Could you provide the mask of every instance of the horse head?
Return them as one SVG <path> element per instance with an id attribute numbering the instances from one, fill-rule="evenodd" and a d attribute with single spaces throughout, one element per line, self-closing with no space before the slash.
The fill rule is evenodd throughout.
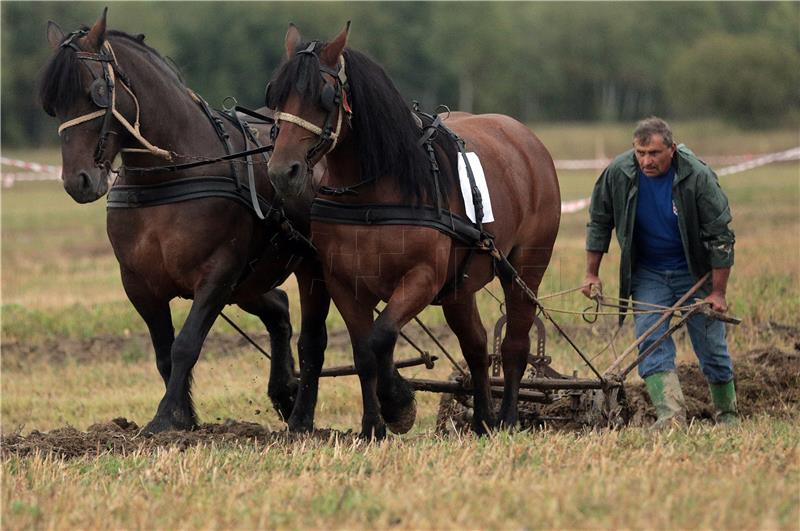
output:
<path id="1" fill-rule="evenodd" d="M 306 188 L 309 176 L 318 162 L 340 144 L 348 131 L 350 111 L 347 76 L 343 54 L 349 29 L 349 22 L 343 31 L 330 42 L 303 42 L 298 29 L 291 23 L 285 37 L 286 59 L 267 88 L 267 106 L 275 110 L 276 127 L 275 148 L 268 166 L 270 180 L 278 194 L 287 198 L 301 195 Z"/>
<path id="2" fill-rule="evenodd" d="M 328 163 L 325 181 L 337 187 L 358 185 L 367 182 L 383 182 L 382 188 L 392 188 L 411 200 L 436 197 L 436 186 L 432 178 L 429 155 L 418 143 L 421 131 L 410 107 L 382 67 L 367 55 L 346 46 L 350 23 L 330 42 L 303 42 L 296 27 L 290 24 L 285 40 L 286 59 L 273 76 L 268 88 L 267 105 L 276 110 L 275 119 L 280 126 L 273 130 L 275 147 L 269 165 L 270 180 L 278 193 L 286 197 L 298 194 L 307 186 L 309 171 L 325 154 Z"/>
<path id="3" fill-rule="evenodd" d="M 106 125 L 109 102 L 109 88 L 103 71 L 105 64 L 100 59 L 106 36 L 106 14 L 105 10 L 91 29 L 83 29 L 66 35 L 55 22 L 48 22 L 47 39 L 55 53 L 45 69 L 40 86 L 41 101 L 45 112 L 59 119 L 63 170 L 62 177 L 64 189 L 79 203 L 89 203 L 103 196 L 108 190 L 111 163 L 119 150 L 119 138 L 111 123 Z M 101 139 L 104 127 L 106 131 L 105 139 Z M 94 150 L 86 149 L 93 145 Z"/>
<path id="4" fill-rule="evenodd" d="M 61 141 L 64 189 L 79 203 L 88 203 L 96 200 L 107 193 L 112 162 L 121 151 L 142 151 L 169 160 L 172 154 L 153 145 L 144 138 L 139 129 L 140 116 L 143 110 L 131 87 L 130 72 L 119 67 L 118 57 L 133 55 L 122 45 L 116 54 L 109 38 L 120 33 L 106 30 L 107 7 L 93 26 L 65 34 L 58 25 L 51 21 L 47 28 L 47 40 L 55 52 L 43 71 L 39 86 L 41 105 L 46 112 L 60 120 L 58 131 Z M 129 39 L 140 44 L 143 37 Z M 134 144 L 145 149 L 131 148 Z"/>

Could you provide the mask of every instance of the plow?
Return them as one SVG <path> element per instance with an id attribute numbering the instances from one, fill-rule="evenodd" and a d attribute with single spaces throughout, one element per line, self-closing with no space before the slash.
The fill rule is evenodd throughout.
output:
<path id="1" fill-rule="evenodd" d="M 672 306 L 664 307 L 632 301 L 616 301 L 599 293 L 592 293 L 596 307 L 578 313 L 590 324 L 601 315 L 618 315 L 632 307 L 649 306 L 646 312 L 659 314 L 658 320 L 626 348 L 601 372 L 590 359 L 576 344 L 551 315 L 555 310 L 538 303 L 538 314 L 533 322 L 536 333 L 535 352 L 528 354 L 526 371 L 520 384 L 519 398 L 521 423 L 526 426 L 541 426 L 547 424 L 568 424 L 573 426 L 618 428 L 627 424 L 629 419 L 625 393 L 625 382 L 630 373 L 663 342 L 685 325 L 689 319 L 698 314 L 733 325 L 742 323 L 739 318 L 713 311 L 708 303 L 698 301 L 686 304 L 709 279 L 710 273 L 703 276 Z M 472 408 L 472 387 L 469 371 L 447 349 L 431 330 L 416 316 L 414 321 L 452 367 L 453 371 L 446 380 L 419 378 L 405 378 L 414 390 L 442 394 L 436 426 L 441 430 L 467 428 Z M 552 366 L 552 358 L 546 354 L 547 329 L 546 320 L 572 348 L 594 377 L 578 377 L 578 370 L 572 369 L 571 373 L 562 372 Z M 500 348 L 507 318 L 500 302 L 501 315 L 494 325 L 491 341 L 490 366 L 491 393 L 494 400 L 502 399 L 504 388 Z M 402 330 L 399 336 L 420 355 L 415 357 L 397 360 L 394 365 L 399 369 L 423 366 L 431 371 L 442 358 L 432 354 Z M 357 375 L 355 365 L 342 365 L 323 369 L 320 376 L 330 378 Z M 675 320 L 645 349 L 638 353 L 640 344 L 655 334 L 659 327 L 671 319 Z M 262 349 L 226 316 L 222 314 L 223 318 L 265 355 L 270 355 Z M 579 290 L 580 286 L 557 294 L 540 297 L 537 301 Z M 607 347 L 614 342 L 618 330 Z M 601 311 L 609 307 L 614 311 Z"/>

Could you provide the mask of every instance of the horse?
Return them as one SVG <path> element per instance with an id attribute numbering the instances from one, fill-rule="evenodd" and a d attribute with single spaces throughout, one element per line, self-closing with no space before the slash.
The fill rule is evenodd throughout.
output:
<path id="1" fill-rule="evenodd" d="M 429 116 L 423 127 L 380 65 L 363 53 L 346 46 L 350 23 L 330 42 L 304 41 L 295 25 L 289 25 L 284 42 L 286 57 L 270 79 L 268 107 L 273 108 L 279 127 L 268 166 L 270 178 L 279 196 L 291 197 L 314 185 L 310 170 L 324 155 L 328 165 L 319 191 L 331 199 L 317 198 L 312 206 L 312 237 L 324 264 L 325 281 L 349 331 L 362 392 L 363 409 L 361 437 L 383 438 L 387 429 L 400 434 L 412 427 L 416 413 L 413 390 L 394 367 L 393 352 L 400 328 L 432 302 L 440 302 L 449 327 L 454 331 L 471 373 L 474 401 L 473 430 L 480 435 L 497 426 L 489 395 L 487 340 L 474 294 L 494 277 L 495 269 L 512 274 L 500 274 L 508 317 L 507 332 L 501 347 L 505 384 L 499 416 L 500 426 L 513 427 L 518 419 L 518 392 L 530 347 L 529 333 L 536 311 L 535 294 L 550 260 L 560 221 L 560 190 L 552 158 L 543 144 L 527 127 L 507 115 L 454 112 L 444 118 Z M 461 141 L 480 157 L 496 219 L 481 226 L 481 217 L 464 229 L 466 207 L 455 175 Z M 373 309 L 380 300 L 387 304 L 378 318 L 373 320 Z M 472 230 L 479 233 L 472 243 L 461 237 Z M 463 230 L 450 230 L 459 223 Z"/>
<path id="2" fill-rule="evenodd" d="M 306 352 L 315 363 L 323 359 L 327 340 L 325 322 L 330 302 L 318 261 L 306 251 L 310 197 L 295 197 L 279 204 L 267 176 L 265 159 L 204 164 L 206 159 L 250 148 L 261 138 L 269 139 L 270 123 L 243 123 L 238 117 L 211 111 L 202 99 L 185 86 L 178 73 L 140 36 L 106 29 L 106 9 L 93 26 L 66 35 L 53 21 L 48 24 L 47 40 L 55 52 L 41 74 L 40 97 L 44 110 L 59 119 L 63 168 L 63 187 L 77 203 L 88 203 L 108 194 L 107 233 L 118 261 L 125 293 L 147 326 L 155 353 L 156 365 L 166 389 L 156 413 L 144 430 L 149 433 L 192 429 L 199 423 L 192 398 L 192 371 L 211 326 L 226 304 L 234 304 L 261 319 L 269 334 L 272 353 L 268 395 L 278 413 L 292 425 L 308 423 L 315 410 L 317 387 L 300 387 L 294 373 L 288 296 L 276 287 L 294 272 L 299 286 L 302 320 L 298 346 L 300 373 L 309 382 L 322 368 L 305 362 Z M 187 319 L 175 336 L 169 302 L 177 297 L 193 300 Z M 112 162 L 119 153 L 123 164 L 113 185 L 108 188 Z"/>

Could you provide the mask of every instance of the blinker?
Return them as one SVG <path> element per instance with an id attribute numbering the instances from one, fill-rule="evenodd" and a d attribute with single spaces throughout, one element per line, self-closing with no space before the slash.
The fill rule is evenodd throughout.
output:
<path id="1" fill-rule="evenodd" d="M 336 91 L 331 85 L 327 84 L 324 87 L 320 96 L 320 103 L 322 108 L 327 112 L 331 112 L 335 110 L 337 106 L 336 95 Z"/>
<path id="2" fill-rule="evenodd" d="M 92 101 L 97 107 L 104 108 L 108 108 L 110 104 L 109 94 L 107 81 L 104 79 L 96 79 L 90 87 L 90 93 Z"/>

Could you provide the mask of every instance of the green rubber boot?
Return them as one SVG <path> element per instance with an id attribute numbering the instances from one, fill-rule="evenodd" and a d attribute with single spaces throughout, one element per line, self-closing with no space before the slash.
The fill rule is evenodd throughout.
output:
<path id="1" fill-rule="evenodd" d="M 716 409 L 715 418 L 715 423 L 730 426 L 737 426 L 740 422 L 738 412 L 734 381 L 732 380 L 724 384 L 709 384 L 712 400 Z"/>
<path id="2" fill-rule="evenodd" d="M 678 428 L 686 426 L 686 410 L 684 397 L 676 371 L 667 371 L 653 374 L 645 378 L 646 388 L 657 413 L 657 419 L 651 427 L 654 432 L 672 428 Z"/>

